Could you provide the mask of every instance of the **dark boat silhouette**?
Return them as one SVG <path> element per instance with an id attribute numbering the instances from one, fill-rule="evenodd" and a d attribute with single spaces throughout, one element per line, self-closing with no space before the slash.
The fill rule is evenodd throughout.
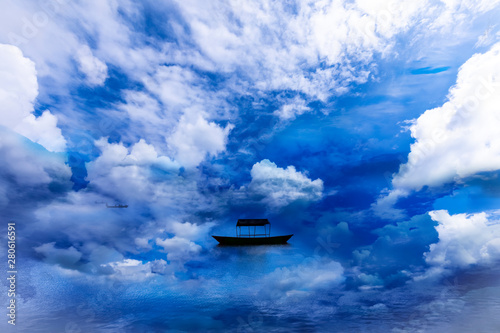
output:
<path id="1" fill-rule="evenodd" d="M 222 236 L 211 236 L 215 239 L 222 245 L 263 245 L 286 244 L 289 239 L 294 235 L 270 236 L 271 225 L 268 219 L 239 219 L 236 225 L 236 237 Z M 258 227 L 264 227 L 264 233 L 256 233 Z M 248 233 L 242 233 L 241 227 L 247 227 Z M 253 233 L 250 231 L 253 226 Z M 267 228 L 268 224 L 270 228 Z"/>
<path id="2" fill-rule="evenodd" d="M 128 208 L 128 205 L 120 205 L 122 204 L 115 205 L 111 205 L 111 206 L 106 203 L 106 207 L 109 208 Z"/>

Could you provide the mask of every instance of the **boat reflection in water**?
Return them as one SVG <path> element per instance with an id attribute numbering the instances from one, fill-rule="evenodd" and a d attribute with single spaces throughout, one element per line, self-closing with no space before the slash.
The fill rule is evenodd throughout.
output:
<path id="1" fill-rule="evenodd" d="M 294 235 L 270 236 L 271 229 L 271 225 L 268 219 L 239 219 L 236 225 L 236 237 L 220 236 L 211 236 L 215 239 L 222 245 L 230 245 L 234 246 L 239 245 L 262 245 L 285 244 Z M 257 233 L 257 226 L 261 231 L 264 227 L 264 233 Z M 248 232 L 242 232 L 242 227 L 247 227 L 243 230 Z"/>

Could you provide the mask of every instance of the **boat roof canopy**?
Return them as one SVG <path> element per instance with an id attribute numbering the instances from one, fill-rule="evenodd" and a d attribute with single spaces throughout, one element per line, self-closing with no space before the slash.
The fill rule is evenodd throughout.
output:
<path id="1" fill-rule="evenodd" d="M 271 223 L 267 220 L 269 219 L 239 219 L 236 226 L 263 226 L 269 224 Z"/>

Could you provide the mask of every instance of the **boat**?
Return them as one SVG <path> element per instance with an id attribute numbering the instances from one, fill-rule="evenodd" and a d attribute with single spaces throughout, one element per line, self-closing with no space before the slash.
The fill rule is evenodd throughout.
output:
<path id="1" fill-rule="evenodd" d="M 106 207 L 109 208 L 128 208 L 128 205 L 120 205 L 122 204 L 114 205 L 108 205 L 106 202 Z"/>
<path id="2" fill-rule="evenodd" d="M 245 245 L 267 245 L 286 244 L 287 242 L 293 235 L 271 236 L 271 225 L 268 219 L 238 219 L 236 226 L 236 237 L 224 236 L 216 236 L 212 235 L 213 238 L 218 241 L 220 245 L 228 245 L 232 246 Z M 264 227 L 264 233 L 257 233 L 257 227 Z M 243 233 L 241 227 L 246 227 L 248 232 Z M 251 232 L 253 227 L 253 233 Z"/>

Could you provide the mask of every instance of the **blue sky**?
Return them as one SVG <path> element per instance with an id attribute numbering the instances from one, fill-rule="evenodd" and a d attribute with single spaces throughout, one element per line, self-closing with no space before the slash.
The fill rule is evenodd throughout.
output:
<path id="1" fill-rule="evenodd" d="M 500 323 L 485 321 L 499 303 L 483 301 L 485 294 L 500 296 L 496 268 L 500 255 L 499 199 L 500 57 L 499 5 L 497 0 L 397 1 L 159 1 L 9 1 L 0 15 L 0 207 L 2 221 L 15 220 L 18 226 L 19 276 L 19 326 L 8 330 L 133 332 L 148 331 L 322 331 L 335 322 L 339 331 L 453 331 L 458 327 L 482 327 L 486 332 Z M 274 234 L 295 233 L 288 247 L 220 249 L 210 235 L 232 235 L 237 218 L 268 217 Z M 128 204 L 128 209 L 106 209 L 106 204 Z M 239 282 L 244 279 L 260 282 L 253 288 Z"/>

